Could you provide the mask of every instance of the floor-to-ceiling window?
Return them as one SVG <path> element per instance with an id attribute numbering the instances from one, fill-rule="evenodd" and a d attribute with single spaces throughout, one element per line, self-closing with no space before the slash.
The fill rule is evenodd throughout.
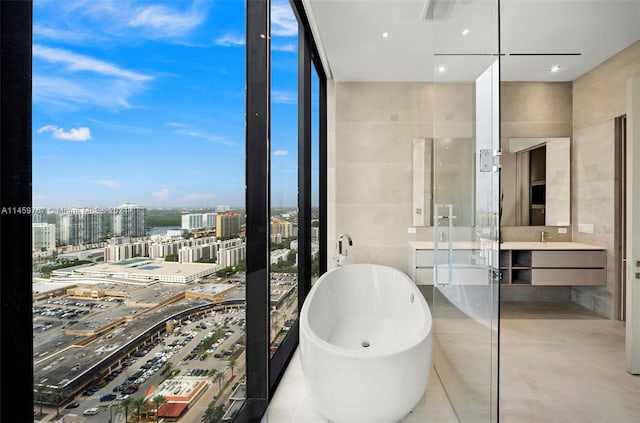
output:
<path id="1" fill-rule="evenodd" d="M 248 155 L 247 170 L 247 235 L 248 251 L 253 251 L 247 262 L 247 400 L 235 421 L 254 421 L 261 417 L 298 343 L 298 312 L 309 289 L 312 275 L 313 231 L 312 191 L 318 192 L 318 204 L 322 205 L 322 196 L 312 179 L 312 139 L 317 139 L 316 151 L 321 151 L 323 143 L 321 111 L 317 112 L 316 130 L 312 129 L 312 99 L 316 97 L 321 105 L 322 91 L 318 84 L 316 93 L 312 95 L 312 54 L 314 47 L 309 28 L 300 2 L 249 1 L 247 20 L 247 148 Z M 319 222 L 316 229 L 320 240 L 325 238 Z M 320 206 L 316 217 L 325 216 Z M 321 176 L 314 182 L 318 187 Z"/>
<path id="2" fill-rule="evenodd" d="M 182 375 L 201 377 L 210 383 L 211 401 L 198 409 L 204 418 L 217 418 L 235 404 L 248 409 L 242 397 L 267 399 L 266 389 L 251 387 L 251 381 L 268 386 L 268 326 L 269 314 L 268 265 L 269 203 L 264 181 L 268 181 L 270 152 L 265 149 L 245 150 L 244 146 L 268 146 L 268 95 L 247 98 L 246 110 L 258 110 L 257 130 L 266 136 L 260 141 L 243 143 L 244 130 L 248 140 L 256 131 L 256 122 L 249 120 L 244 126 L 243 93 L 234 91 L 233 78 L 242 73 L 244 4 L 240 2 L 90 3 L 40 3 L 35 7 L 72 7 L 58 29 L 36 24 L 33 34 L 47 40 L 31 43 L 32 2 L 2 2 L 3 60 L 2 85 L 3 90 L 2 205 L 10 210 L 2 218 L 2 280 L 32 279 L 31 239 L 47 241 L 48 214 L 37 236 L 29 236 L 36 213 L 23 213 L 32 206 L 31 181 L 45 193 L 33 193 L 33 200 L 44 201 L 53 188 L 45 186 L 51 178 L 36 176 L 47 168 L 43 161 L 69 158 L 48 148 L 85 149 L 74 163 L 53 167 L 66 176 L 64 193 L 85 184 L 96 202 L 108 202 L 117 188 L 143 193 L 144 198 L 128 198 L 111 206 L 74 207 L 82 217 L 77 225 L 90 234 L 114 234 L 115 228 L 134 227 L 137 217 L 148 219 L 145 227 L 163 228 L 164 234 L 148 234 L 151 244 L 123 238 L 136 238 L 136 232 L 119 234 L 123 239 L 95 248 L 112 261 L 124 261 L 126 271 L 109 273 L 121 279 L 140 271 L 155 272 L 156 276 L 133 276 L 135 286 L 149 284 L 152 312 L 145 313 L 144 298 L 112 289 L 58 290 L 50 295 L 90 296 L 93 307 L 85 314 L 81 305 L 60 304 L 92 317 L 136 302 L 135 317 L 152 324 L 136 336 L 120 336 L 134 329 L 132 323 L 110 326 L 104 333 L 90 324 L 88 330 L 101 332 L 83 347 L 100 357 L 89 365 L 105 364 L 105 368 L 92 374 L 91 394 L 81 399 L 84 409 L 97 408 L 101 416 L 135 412 L 142 416 L 158 415 L 163 406 L 158 389 L 144 407 L 122 407 L 125 395 L 146 396 L 145 384 Z M 3 285 L 3 330 L 3 362 L 29 376 L 34 371 L 31 284 Z M 73 254 L 60 268 L 48 269 L 46 256 L 38 257 L 39 270 L 57 277 L 95 278 L 89 283 L 103 282 L 97 268 L 111 264 L 85 248 L 71 248 Z M 95 115 L 75 122 L 41 118 L 35 105 L 32 117 L 30 76 L 33 72 L 34 100 L 46 102 L 68 116 L 74 107 Z M 3 404 L 10 392 L 27 401 L 25 407 L 2 407 L 7 421 L 30 421 L 15 415 L 30 408 L 34 378 L 28 377 L 23 386 L 12 381 L 11 389 L 3 389 Z M 246 5 L 262 23 L 247 31 L 258 39 L 267 40 L 265 2 L 250 1 Z M 207 190 L 228 184 L 206 179 L 226 166 L 226 176 L 233 176 L 228 195 L 240 193 L 240 200 L 224 199 Z M 185 264 L 217 266 L 215 271 L 189 273 L 179 268 L 170 276 L 162 271 Z M 66 316 L 38 327 L 46 336 L 67 328 Z M 160 202 L 177 199 L 191 204 L 180 208 L 178 220 Z M 67 354 L 46 352 L 41 359 L 56 358 L 49 370 L 71 361 Z M 127 380 L 138 386 L 133 395 L 106 388 L 123 386 Z M 78 31 L 69 30 L 81 16 L 95 24 Z M 111 138 L 92 154 L 86 149 L 109 132 Z M 170 363 L 181 351 L 192 358 L 154 369 L 159 362 Z M 55 389 L 46 397 L 64 406 L 62 391 Z M 239 121 L 241 129 L 228 138 L 219 134 Z M 192 291 L 187 294 L 184 288 L 160 292 L 164 282 L 171 287 L 186 283 Z M 75 383 L 77 374 L 91 375 L 81 365 L 68 371 Z M 93 51 L 81 41 L 89 35 L 99 36 Z M 164 307 L 174 307 L 171 319 L 157 320 Z M 244 299 L 258 305 L 258 313 L 244 312 Z M 97 270 L 88 276 L 74 271 L 74 264 Z M 120 44 L 132 54 L 126 65 L 117 48 Z M 185 192 L 191 183 L 204 183 L 202 191 Z M 245 338 L 242 331 L 253 317 L 253 331 Z M 70 169 L 107 175 L 80 174 L 75 180 Z M 110 362 L 113 352 L 124 352 L 127 357 Z M 260 60 L 266 58 L 254 50 L 245 56 Z M 103 160 L 90 165 L 84 162 L 97 154 Z M 9 338 L 13 342 L 12 355 L 4 353 Z M 180 139 L 180 150 L 172 151 L 172 139 Z M 219 23 L 208 28 L 216 33 L 206 33 L 208 18 Z M 252 61 L 245 68 L 269 69 Z M 269 80 L 258 78 L 257 85 L 269 88 Z M 220 244 L 208 247 L 207 238 L 215 237 Z M 232 161 L 245 157 L 252 168 Z M 157 208 L 141 204 L 145 198 L 158 204 Z M 122 122 L 128 111 L 136 115 L 132 121 Z M 181 308 L 179 301 L 192 301 L 193 307 Z M 160 72 L 153 63 L 174 67 Z M 163 114 L 169 107 L 160 104 L 171 104 L 172 119 Z M 223 94 L 205 93 L 215 85 Z M 130 364 L 148 367 L 139 374 Z M 73 217 L 64 218 L 64 227 L 72 226 Z M 213 104 L 225 103 L 226 109 L 216 111 Z M 43 138 L 34 142 L 32 158 L 31 134 Z M 49 382 L 40 377 L 39 384 L 49 389 Z M 71 327 L 80 323 L 80 318 L 68 320 Z M 108 208 L 109 216 L 100 216 L 101 208 Z M 155 166 L 145 171 L 144 163 L 153 162 Z M 235 7 L 233 19 L 224 14 Z M 258 263 L 248 263 L 253 252 Z M 102 337 L 106 344 L 91 344 Z M 148 138 L 156 143 L 139 145 Z M 39 252 L 46 253 L 50 247 L 42 246 Z M 242 197 L 244 178 L 247 195 Z M 257 233 L 257 244 L 250 245 Z M 216 361 L 220 366 L 206 367 Z"/>
<path id="3" fill-rule="evenodd" d="M 270 264 L 271 268 L 270 287 L 270 355 L 273 355 L 289 332 L 298 315 L 298 297 L 299 249 L 298 223 L 299 219 L 298 196 L 298 173 L 299 169 L 298 156 L 298 24 L 288 1 L 273 1 L 271 5 L 271 176 L 271 201 Z"/>
<path id="4" fill-rule="evenodd" d="M 33 379 L 37 415 L 95 413 L 118 419 L 122 416 L 172 418 L 199 412 L 203 421 L 216 421 L 240 407 L 245 375 L 245 264 L 247 252 L 245 230 L 245 4 L 234 1 L 164 1 L 142 2 L 117 0 L 100 2 L 33 2 L 32 206 L 40 213 L 33 213 Z"/>

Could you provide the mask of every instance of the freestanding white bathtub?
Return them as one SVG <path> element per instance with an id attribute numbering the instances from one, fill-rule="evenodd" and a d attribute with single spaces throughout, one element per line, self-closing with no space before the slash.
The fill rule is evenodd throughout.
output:
<path id="1" fill-rule="evenodd" d="M 300 316 L 300 357 L 308 394 L 320 413 L 335 423 L 390 423 L 399 421 L 415 407 L 425 392 L 431 367 L 432 337 L 432 319 L 430 310 L 423 296 L 410 278 L 399 270 L 387 266 L 371 264 L 352 264 L 336 268 L 322 275 L 313 286 L 303 305 Z"/>

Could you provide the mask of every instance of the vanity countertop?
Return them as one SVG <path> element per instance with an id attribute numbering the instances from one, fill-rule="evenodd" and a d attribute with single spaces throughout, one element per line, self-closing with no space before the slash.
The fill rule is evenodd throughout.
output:
<path id="1" fill-rule="evenodd" d="M 606 248 L 588 244 L 576 242 L 558 242 L 512 241 L 500 243 L 500 250 L 592 250 L 596 251 L 605 249 Z M 475 250 L 481 248 L 481 243 L 476 241 L 453 241 L 451 248 L 454 250 Z M 409 241 L 411 247 L 417 250 L 433 250 L 435 247 L 435 242 L 431 241 Z M 449 242 L 438 242 L 439 249 L 444 250 L 449 248 Z M 485 244 L 485 248 L 490 246 Z"/>
<path id="2" fill-rule="evenodd" d="M 512 242 L 504 242 L 500 245 L 502 250 L 605 250 L 605 248 L 588 244 L 576 242 L 542 242 L 514 241 Z"/>
<path id="3" fill-rule="evenodd" d="M 481 243 L 472 241 L 453 241 L 451 248 L 454 250 L 474 250 L 480 248 Z M 410 246 L 417 250 L 434 250 L 436 242 L 432 241 L 409 241 Z M 449 242 L 439 242 L 437 247 L 441 250 L 445 250 L 449 248 Z"/>

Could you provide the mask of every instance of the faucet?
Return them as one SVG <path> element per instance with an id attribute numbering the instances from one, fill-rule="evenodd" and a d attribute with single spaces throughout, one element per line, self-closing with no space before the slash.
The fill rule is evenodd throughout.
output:
<path id="1" fill-rule="evenodd" d="M 348 246 L 352 246 L 353 244 L 351 237 L 347 234 L 340 234 L 338 237 L 336 249 L 337 250 L 336 261 L 337 266 L 340 267 L 347 255 Z M 343 246 L 343 242 L 349 243 Z"/>
<path id="2" fill-rule="evenodd" d="M 543 243 L 547 241 L 547 239 L 551 238 L 548 233 L 549 232 L 543 231 L 541 233 L 541 242 L 543 242 Z"/>

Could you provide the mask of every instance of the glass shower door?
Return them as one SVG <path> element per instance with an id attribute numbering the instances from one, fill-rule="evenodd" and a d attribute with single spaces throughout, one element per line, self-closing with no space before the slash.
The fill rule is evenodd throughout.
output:
<path id="1" fill-rule="evenodd" d="M 496 157 L 499 146 L 499 91 L 498 0 L 479 2 L 455 2 L 447 11 L 446 20 L 434 10 L 434 61 L 434 174 L 434 281 L 433 304 L 434 330 L 434 366 L 459 420 L 472 423 L 497 421 L 498 352 L 499 264 L 499 175 Z"/>

